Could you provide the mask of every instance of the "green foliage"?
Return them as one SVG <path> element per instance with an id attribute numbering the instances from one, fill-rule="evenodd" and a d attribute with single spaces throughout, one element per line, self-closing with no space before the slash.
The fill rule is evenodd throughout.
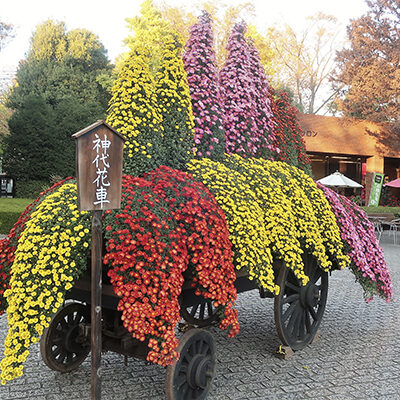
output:
<path id="1" fill-rule="evenodd" d="M 40 193 L 49 187 L 49 182 L 44 180 L 34 180 L 26 181 L 23 180 L 15 182 L 15 197 L 18 199 L 33 198 L 37 198 Z"/>
<path id="2" fill-rule="evenodd" d="M 176 169 L 184 170 L 192 155 L 194 118 L 193 117 L 188 83 L 180 54 L 181 48 L 175 35 L 170 35 L 169 40 L 164 47 L 159 71 L 156 76 L 156 93 L 164 130 L 163 145 L 165 152 L 165 156 L 163 164 Z"/>
<path id="3" fill-rule="evenodd" d="M 3 138 L 9 134 L 8 120 L 11 116 L 12 115 L 12 111 L 11 110 L 0 103 L 0 154 L 2 154 L 2 152 Z"/>
<path id="4" fill-rule="evenodd" d="M 53 109 L 42 97 L 30 95 L 26 97 L 20 107 L 15 112 L 9 120 L 10 135 L 4 138 L 4 154 L 3 169 L 17 180 L 17 186 L 22 186 L 22 182 L 36 180 L 48 182 L 51 176 L 55 174 L 65 177 L 74 174 L 75 164 L 75 145 L 71 136 L 75 132 L 103 116 L 104 112 L 99 103 L 78 103 L 72 98 L 63 98 Z M 23 192 L 22 196 L 27 195 Z"/>
<path id="5" fill-rule="evenodd" d="M 61 144 L 58 139 L 53 134 L 56 127 L 53 110 L 41 97 L 32 96 L 27 96 L 21 107 L 13 115 L 9 121 L 10 133 L 4 140 L 5 152 L 3 163 L 3 168 L 13 177 L 24 181 L 37 179 L 44 180 L 52 173 L 53 166 L 57 163 Z"/>
<path id="6" fill-rule="evenodd" d="M 15 111 L 9 122 L 10 135 L 4 140 L 4 170 L 17 179 L 17 183 L 39 180 L 48 182 L 51 175 L 55 174 L 64 177 L 74 174 L 75 164 L 75 145 L 70 135 L 99 119 L 104 117 L 110 95 L 98 81 L 98 76 L 111 75 L 111 68 L 104 48 L 96 35 L 84 29 L 76 29 L 66 33 L 65 23 L 48 21 L 38 26 L 32 38 L 31 48 L 26 59 L 20 63 L 16 76 L 16 84 L 8 96 L 7 106 Z"/>
<path id="7" fill-rule="evenodd" d="M 154 82 L 148 66 L 148 53 L 142 46 L 131 52 L 120 69 L 119 76 L 114 84 L 108 112 L 107 122 L 126 138 L 124 153 L 124 172 L 135 176 L 139 176 L 158 167 L 165 158 L 162 143 L 163 134 L 162 119 L 158 108 Z"/>
<path id="8" fill-rule="evenodd" d="M 8 98 L 7 105 L 11 108 L 16 109 L 20 107 L 27 96 L 34 95 L 43 97 L 46 102 L 52 106 L 56 106 L 58 102 L 67 97 L 74 98 L 78 102 L 97 102 L 106 110 L 109 95 L 97 81 L 97 75 L 105 72 L 102 70 L 92 73 L 86 70 L 85 64 L 73 59 L 68 59 L 62 62 L 57 62 L 49 60 L 34 60 L 21 63 L 16 76 L 18 85 L 13 88 Z"/>

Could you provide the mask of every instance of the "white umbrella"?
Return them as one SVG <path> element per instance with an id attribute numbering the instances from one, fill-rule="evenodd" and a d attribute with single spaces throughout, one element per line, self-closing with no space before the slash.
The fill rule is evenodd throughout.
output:
<path id="1" fill-rule="evenodd" d="M 337 171 L 336 172 L 317 181 L 318 182 L 326 186 L 344 188 L 348 187 L 351 188 L 360 188 L 364 187 L 360 184 L 354 181 Z"/>

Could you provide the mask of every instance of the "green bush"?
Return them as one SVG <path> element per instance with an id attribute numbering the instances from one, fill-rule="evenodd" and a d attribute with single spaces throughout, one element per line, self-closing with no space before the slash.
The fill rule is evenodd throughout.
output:
<path id="1" fill-rule="evenodd" d="M 37 198 L 40 192 L 50 187 L 49 182 L 41 180 L 21 181 L 17 180 L 15 186 L 15 198 Z"/>

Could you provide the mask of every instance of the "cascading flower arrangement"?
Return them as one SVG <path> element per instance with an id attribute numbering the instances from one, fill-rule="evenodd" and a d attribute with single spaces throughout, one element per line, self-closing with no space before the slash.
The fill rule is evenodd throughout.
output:
<path id="1" fill-rule="evenodd" d="M 214 194 L 217 201 L 225 213 L 234 250 L 236 268 L 245 270 L 251 279 L 255 279 L 260 286 L 275 294 L 279 294 L 279 287 L 276 283 L 273 267 L 274 258 L 282 259 L 285 263 L 305 285 L 308 281 L 301 256 L 304 248 L 316 258 L 323 269 L 344 268 L 350 260 L 343 253 L 343 246 L 334 216 L 325 197 L 307 174 L 287 164 L 260 159 L 245 159 L 238 156 L 227 156 L 223 164 L 206 159 L 192 160 L 187 167 L 195 178 L 202 181 Z M 323 213 L 325 219 L 322 223 L 319 218 Z M 313 185 L 315 190 L 303 189 Z"/>
<path id="2" fill-rule="evenodd" d="M 20 216 L 9 233 L 4 239 L 0 240 L 0 315 L 3 314 L 7 307 L 7 303 L 4 297 L 4 292 L 9 286 L 10 274 L 10 270 L 15 258 L 15 252 L 21 235 L 25 227 L 26 222 L 30 219 L 32 213 L 45 197 L 67 181 L 72 178 L 68 178 L 56 183 L 50 188 L 40 193 L 38 197 L 31 203 L 27 206 L 25 210 Z"/>
<path id="3" fill-rule="evenodd" d="M 175 327 L 180 318 L 178 297 L 181 292 L 184 279 L 183 274 L 190 265 L 189 272 L 193 274 L 192 283 L 196 290 L 196 294 L 213 300 L 216 307 L 222 306 L 220 328 L 229 330 L 229 336 L 234 336 L 238 331 L 237 311 L 232 308 L 236 295 L 234 284 L 235 276 L 228 230 L 223 213 L 211 194 L 203 184 L 195 181 L 186 173 L 165 167 L 162 167 L 141 178 L 124 176 L 123 182 L 122 211 L 107 212 L 105 220 L 106 226 L 107 252 L 104 262 L 110 265 L 109 275 L 117 295 L 121 297 L 118 307 L 121 312 L 124 325 L 133 337 L 142 341 L 147 340 L 150 350 L 146 359 L 164 366 L 172 363 L 178 355 L 175 350 L 178 343 L 175 334 Z"/>
<path id="4" fill-rule="evenodd" d="M 48 326 L 52 316 L 64 301 L 65 292 L 71 288 L 73 283 L 86 268 L 88 251 L 90 247 L 90 214 L 86 212 L 78 212 L 76 202 L 76 184 L 67 182 L 59 185 L 44 197 L 30 214 L 29 219 L 25 221 L 25 227 L 20 235 L 11 268 L 11 274 L 9 286 L 5 293 L 8 306 L 6 311 L 8 316 L 9 331 L 5 341 L 4 357 L 1 362 L 1 384 L 22 375 L 23 365 L 29 353 L 30 344 L 37 342 L 44 329 Z"/>
<path id="5" fill-rule="evenodd" d="M 351 260 L 350 268 L 357 280 L 363 288 L 366 301 L 372 300 L 374 295 L 378 295 L 389 301 L 393 298 L 393 290 L 389 271 L 388 271 L 382 250 L 377 240 L 372 223 L 368 219 L 364 211 L 350 200 L 323 185 L 318 183 L 318 185 L 324 192 L 337 219 L 339 225 L 342 240 L 346 243 L 347 253 Z"/>

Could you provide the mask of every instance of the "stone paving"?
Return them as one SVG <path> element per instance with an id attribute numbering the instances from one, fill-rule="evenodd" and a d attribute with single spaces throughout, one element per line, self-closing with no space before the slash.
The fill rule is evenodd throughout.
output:
<path id="1" fill-rule="evenodd" d="M 256 290 L 240 294 L 237 302 L 241 331 L 235 339 L 228 339 L 224 333 L 215 328 L 210 329 L 217 343 L 217 372 L 208 400 L 219 400 L 276 399 L 283 400 L 302 399 L 335 400 L 393 400 L 400 399 L 400 301 L 387 303 L 377 298 L 367 305 L 363 300 L 361 287 L 354 282 L 353 275 L 348 271 L 334 272 L 331 278 L 327 306 L 320 330 L 320 339 L 288 360 L 277 359 L 273 354 L 280 343 L 276 333 L 273 318 L 273 299 L 260 299 Z M 39 346 L 34 345 L 22 377 L 0 388 L 0 399 L 69 400 L 90 399 L 90 358 L 75 372 L 62 374 L 50 371 L 40 359 Z M 164 368 L 131 359 L 128 366 L 123 365 L 123 356 L 107 353 L 103 355 L 103 379 L 102 400 L 115 400 L 164 399 Z M 400 300 L 400 245 L 393 245 L 393 239 L 388 237 L 386 232 L 381 243 L 392 275 L 396 297 Z M 0 352 L 2 353 L 7 324 L 4 314 L 0 319 Z"/>

